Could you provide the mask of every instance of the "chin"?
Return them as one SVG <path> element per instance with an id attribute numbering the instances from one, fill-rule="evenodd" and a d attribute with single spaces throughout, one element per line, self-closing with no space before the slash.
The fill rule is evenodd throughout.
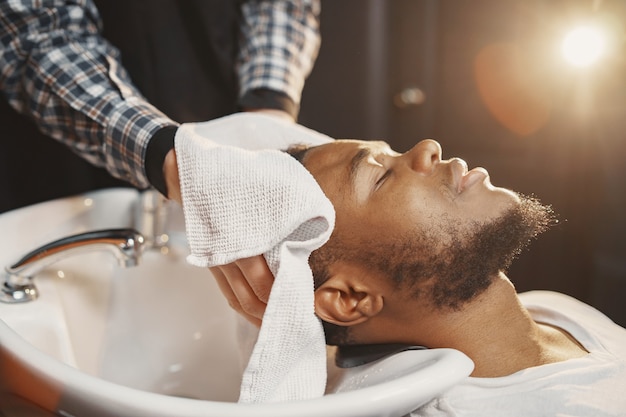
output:
<path id="1" fill-rule="evenodd" d="M 520 204 L 522 200 L 519 194 L 509 189 L 490 186 L 488 192 L 489 193 L 484 193 L 480 196 L 479 211 L 481 213 L 484 220 L 493 220 L 503 215 L 512 208 Z"/>
<path id="2" fill-rule="evenodd" d="M 493 191 L 501 198 L 504 203 L 508 201 L 510 205 L 517 204 L 521 203 L 521 198 L 519 194 L 512 190 L 506 188 L 498 187 L 493 187 Z"/>

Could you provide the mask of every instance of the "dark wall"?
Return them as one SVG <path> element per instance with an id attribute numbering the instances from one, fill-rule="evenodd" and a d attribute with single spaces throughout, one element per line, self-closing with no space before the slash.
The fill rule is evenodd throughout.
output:
<path id="1" fill-rule="evenodd" d="M 570 0 L 392 0 L 324 0 L 322 16 L 323 43 L 318 63 L 305 89 L 300 122 L 333 136 L 388 140 L 396 150 L 404 151 L 421 138 L 431 137 L 443 144 L 444 157 L 461 156 L 472 166 L 486 166 L 494 184 L 537 196 L 560 214 L 561 224 L 541 237 L 514 264 L 509 274 L 519 290 L 548 289 L 565 292 L 597 307 L 619 323 L 626 326 L 626 310 L 621 299 L 626 296 L 626 178 L 626 46 L 623 42 L 626 25 L 626 4 L 620 0 L 595 2 Z M 599 66 L 581 72 L 565 65 L 556 47 L 566 28 L 589 17 L 606 24 L 622 40 Z M 400 101 L 401 92 L 418 92 L 414 104 Z"/>

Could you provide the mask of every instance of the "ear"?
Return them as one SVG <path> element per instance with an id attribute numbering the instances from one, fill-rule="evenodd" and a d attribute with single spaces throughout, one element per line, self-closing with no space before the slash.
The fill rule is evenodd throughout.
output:
<path id="1" fill-rule="evenodd" d="M 353 326 L 364 322 L 377 315 L 382 311 L 384 303 L 384 297 L 375 287 L 363 283 L 360 277 L 347 273 L 339 273 L 332 276 L 315 291 L 315 312 L 324 321 L 341 326 Z"/>

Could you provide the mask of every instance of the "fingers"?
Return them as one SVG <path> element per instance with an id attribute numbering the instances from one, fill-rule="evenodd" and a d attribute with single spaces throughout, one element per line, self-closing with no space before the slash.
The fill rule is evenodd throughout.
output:
<path id="1" fill-rule="evenodd" d="M 231 307 L 255 325 L 259 326 L 264 313 L 274 279 L 272 274 L 263 257 L 259 255 L 254 257 L 244 259 L 225 265 L 210 268 L 215 278 L 220 289 Z"/>
<path id="2" fill-rule="evenodd" d="M 259 300 L 266 304 L 269 298 L 274 279 L 273 275 L 262 255 L 242 259 L 235 262 L 244 275 L 246 280 Z"/>
<path id="3" fill-rule="evenodd" d="M 237 296 L 233 290 L 229 281 L 226 275 L 223 271 L 223 267 L 214 267 L 210 269 L 221 291 L 231 308 L 232 308 L 240 314 L 247 320 L 256 326 L 259 327 L 261 323 L 260 319 L 246 312 L 243 308 Z"/>
<path id="4" fill-rule="evenodd" d="M 173 147 L 166 155 L 163 165 L 163 170 L 168 194 L 168 198 L 178 202 L 178 203 L 182 204 L 182 199 L 180 187 L 180 182 L 177 162 L 175 150 Z"/>

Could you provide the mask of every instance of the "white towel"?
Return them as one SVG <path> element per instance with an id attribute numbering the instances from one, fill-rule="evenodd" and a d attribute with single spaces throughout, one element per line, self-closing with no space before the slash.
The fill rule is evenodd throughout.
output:
<path id="1" fill-rule="evenodd" d="M 321 144 L 332 139 L 309 129 L 268 116 L 255 114 L 240 114 L 199 124 L 183 124 L 178 131 L 175 140 L 187 235 L 191 251 L 188 262 L 203 267 L 226 264 L 241 258 L 264 254 L 275 279 L 258 337 L 243 377 L 239 402 L 248 403 L 273 402 L 313 398 L 323 396 L 326 380 L 326 352 L 324 335 L 320 320 L 314 314 L 313 278 L 308 263 L 309 254 L 326 242 L 334 226 L 334 209 L 311 174 L 292 157 L 276 149 L 295 143 Z"/>

